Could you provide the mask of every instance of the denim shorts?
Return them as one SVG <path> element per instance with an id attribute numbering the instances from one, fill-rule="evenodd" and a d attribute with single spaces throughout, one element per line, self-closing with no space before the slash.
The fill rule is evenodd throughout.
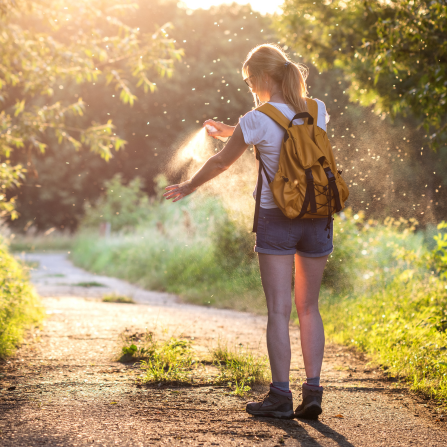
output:
<path id="1" fill-rule="evenodd" d="M 304 257 L 320 257 L 328 255 L 333 252 L 333 225 L 331 221 L 330 230 L 325 230 L 328 221 L 327 218 L 320 218 L 290 219 L 285 216 L 279 208 L 269 209 L 265 209 L 261 207 L 259 211 L 259 217 L 257 230 L 255 252 L 267 254 L 284 255 L 297 254 Z"/>

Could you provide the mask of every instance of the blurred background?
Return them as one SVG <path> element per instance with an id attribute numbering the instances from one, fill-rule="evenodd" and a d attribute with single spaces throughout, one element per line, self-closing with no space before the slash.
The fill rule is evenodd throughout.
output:
<path id="1" fill-rule="evenodd" d="M 241 76 L 241 65 L 250 49 L 263 42 L 277 43 L 287 50 L 293 59 L 309 66 L 309 95 L 324 100 L 331 118 L 327 131 L 351 191 L 349 206 L 356 212 L 362 210 L 368 218 L 393 217 L 415 218 L 424 226 L 439 221 L 446 213 L 445 187 L 446 183 L 445 169 L 447 161 L 444 146 L 433 151 L 420 117 L 408 107 L 401 113 L 393 113 L 393 108 L 378 110 L 377 104 L 394 91 L 396 85 L 388 84 L 371 97 L 354 98 L 349 89 L 358 93 L 359 85 L 353 85 L 352 75 L 363 76 L 362 72 L 344 60 L 335 61 L 332 53 L 323 62 L 314 60 L 317 43 L 310 41 L 304 32 L 302 41 L 291 29 L 311 31 L 315 21 L 292 23 L 303 16 L 292 2 L 285 6 L 288 15 L 278 14 L 280 2 L 253 2 L 251 6 L 237 3 L 203 7 L 201 2 L 172 2 L 165 0 L 152 0 L 148 2 L 137 2 L 138 8 L 120 10 L 119 19 L 142 34 L 151 34 L 168 22 L 173 26 L 166 33 L 175 48 L 184 52 L 178 59 L 170 61 L 173 76 L 159 76 L 154 67 L 148 67 L 155 90 L 146 92 L 137 86 L 141 79 L 129 73 L 125 58 L 114 65 L 111 71 L 120 71 L 126 87 L 134 96 L 133 104 L 123 102 L 120 87 L 111 82 L 107 71 L 96 78 L 82 79 L 56 72 L 51 79 L 52 94 L 43 96 L 39 91 L 26 92 L 19 83 L 10 90 L 0 107 L 7 113 L 24 99 L 26 109 L 37 105 L 70 104 L 82 97 L 84 104 L 83 117 L 66 117 L 77 125 L 87 127 L 92 123 L 112 122 L 117 136 L 127 142 L 119 151 L 111 150 L 108 161 L 92 151 L 88 141 L 81 141 L 77 147 L 50 129 L 28 136 L 46 145 L 43 153 L 26 139 L 24 147 L 15 147 L 8 159 L 11 165 L 21 165 L 27 170 L 24 179 L 6 190 L 7 199 L 15 197 L 16 219 L 4 219 L 14 233 L 44 232 L 50 229 L 77 231 L 88 207 L 106 194 L 106 183 L 119 174 L 124 185 L 139 177 L 141 190 L 154 197 L 156 175 L 165 174 L 171 183 L 178 181 L 185 173 L 186 165 L 170 166 L 169 162 L 187 137 L 198 130 L 205 119 L 212 118 L 234 125 L 240 116 L 253 108 L 253 100 Z M 104 37 L 117 31 L 98 22 L 90 25 L 98 40 L 83 51 L 81 63 L 101 64 L 94 54 L 95 47 L 105 47 Z M 52 30 L 41 22 L 32 24 L 41 32 L 69 47 L 82 31 L 68 26 Z M 255 181 L 250 160 L 249 174 L 243 180 L 253 189 Z M 10 20 L 32 20 L 25 10 Z M 383 75 L 383 82 L 393 82 L 389 73 Z M 343 51 L 349 53 L 346 42 L 331 44 L 344 46 Z M 71 15 L 76 16 L 76 7 L 69 6 Z M 355 39 L 352 31 L 343 39 Z M 411 86 L 397 85 L 403 90 L 411 90 Z M 62 8 L 57 13 L 64 14 L 62 3 L 54 2 Z M 49 9 L 52 2 L 43 2 Z M 302 1 L 301 9 L 309 6 Z M 330 65 L 322 72 L 324 63 Z M 83 34 L 90 32 L 84 27 Z"/>

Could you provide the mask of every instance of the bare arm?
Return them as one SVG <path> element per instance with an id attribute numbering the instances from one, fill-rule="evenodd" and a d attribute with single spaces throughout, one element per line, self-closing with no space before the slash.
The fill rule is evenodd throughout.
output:
<path id="1" fill-rule="evenodd" d="M 248 146 L 244 140 L 241 128 L 237 125 L 231 138 L 224 148 L 217 154 L 209 158 L 203 166 L 188 180 L 180 184 L 166 187 L 167 192 L 163 195 L 167 199 L 174 199 L 173 202 L 175 202 L 190 194 L 202 185 L 225 171 L 241 156 Z"/>

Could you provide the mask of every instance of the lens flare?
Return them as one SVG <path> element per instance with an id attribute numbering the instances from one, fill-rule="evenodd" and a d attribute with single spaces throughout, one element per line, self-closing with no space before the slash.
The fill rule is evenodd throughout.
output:
<path id="1" fill-rule="evenodd" d="M 231 217 L 238 220 L 241 224 L 249 228 L 253 216 L 254 204 L 252 193 L 256 183 L 255 159 L 251 151 L 247 150 L 227 171 L 200 187 L 194 200 L 198 200 L 199 195 L 214 196 L 223 202 Z M 208 159 L 222 148 L 223 144 L 208 136 L 205 127 L 188 136 L 177 150 L 173 158 L 168 165 L 166 174 L 170 176 L 182 171 L 184 180 L 190 178 Z"/>

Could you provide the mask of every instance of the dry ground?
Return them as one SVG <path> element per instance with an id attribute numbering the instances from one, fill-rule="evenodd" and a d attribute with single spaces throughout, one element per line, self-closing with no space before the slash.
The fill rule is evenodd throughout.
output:
<path id="1" fill-rule="evenodd" d="M 346 349 L 335 345 L 327 346 L 322 376 L 325 389 L 324 412 L 319 421 L 255 419 L 244 412 L 246 400 L 230 394 L 227 388 L 211 386 L 168 387 L 164 386 L 138 387 L 135 380 L 141 373 L 137 365 L 117 363 L 113 358 L 117 351 L 119 336 L 125 329 L 142 332 L 146 327 L 163 339 L 172 335 L 191 340 L 199 355 L 206 355 L 219 338 L 255 349 L 260 355 L 265 354 L 265 318 L 248 314 L 182 304 L 170 295 L 144 291 L 119 280 L 92 275 L 74 267 L 61 255 L 31 255 L 27 259 L 38 261 L 40 266 L 33 271 L 32 279 L 43 298 L 48 317 L 42 330 L 33 334 L 33 338 L 19 350 L 17 356 L 0 366 L 0 445 L 5 446 L 150 446 L 154 445 L 235 446 L 447 446 L 446 426 L 433 404 L 409 393 L 402 385 L 387 379 L 379 370 L 369 367 L 361 357 Z M 297 327 L 291 326 L 293 349 L 292 375 L 296 380 L 292 386 L 296 405 L 300 401 L 299 383 L 304 377 Z M 132 295 L 138 304 L 103 303 L 97 298 L 110 291 Z M 93 281 L 105 286 L 85 288 L 75 284 Z"/>

